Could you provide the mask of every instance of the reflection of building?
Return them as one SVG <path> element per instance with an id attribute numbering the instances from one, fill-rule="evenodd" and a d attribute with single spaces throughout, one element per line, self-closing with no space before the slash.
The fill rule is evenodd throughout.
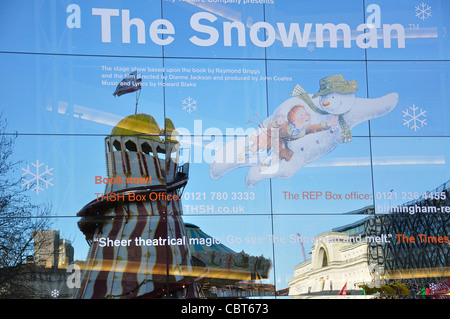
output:
<path id="1" fill-rule="evenodd" d="M 368 265 L 367 251 L 368 247 L 365 241 L 364 226 L 364 220 L 353 224 L 334 229 L 333 231 L 324 233 L 316 236 L 316 240 L 311 252 L 311 259 L 298 265 L 294 269 L 294 277 L 290 283 L 289 294 L 293 296 L 333 295 L 336 295 L 343 286 L 347 283 L 347 287 L 348 291 L 355 290 L 361 290 L 360 285 L 372 281 L 372 277 Z"/>
<path id="2" fill-rule="evenodd" d="M 388 243 L 378 247 L 378 255 L 369 255 L 370 263 L 379 265 L 381 277 L 384 281 L 400 280 L 407 283 L 411 288 L 420 289 L 425 285 L 438 282 L 450 275 L 450 245 L 444 241 L 450 237 L 450 212 L 445 210 L 450 210 L 450 181 L 426 193 L 419 198 L 397 207 L 391 207 L 391 213 L 372 218 L 367 224 L 367 232 L 373 235 L 392 234 L 392 240 Z M 414 238 L 414 243 L 404 241 L 405 238 Z M 402 235 L 399 241 L 397 234 Z"/>
<path id="3" fill-rule="evenodd" d="M 178 166 L 179 152 L 179 144 L 169 136 L 175 130 L 170 120 L 166 119 L 165 127 L 166 131 L 160 129 L 153 117 L 143 114 L 137 114 L 126 117 L 119 122 L 106 140 L 107 175 L 115 181 L 106 185 L 105 193 L 84 207 L 77 215 L 83 217 L 79 222 L 79 228 L 83 231 L 90 246 L 87 264 L 81 286 L 75 298 L 154 298 L 163 296 L 184 297 L 194 297 L 199 295 L 194 282 L 202 276 L 203 265 L 194 265 L 187 245 L 183 240 L 187 236 L 181 216 L 182 212 L 180 191 L 187 183 L 187 166 Z"/>
<path id="4" fill-rule="evenodd" d="M 58 230 L 43 230 L 41 231 L 33 232 L 34 242 L 34 261 L 37 266 L 48 268 L 67 268 L 68 265 L 73 262 L 74 251 L 70 242 L 63 238 L 60 238 L 60 234 Z"/>

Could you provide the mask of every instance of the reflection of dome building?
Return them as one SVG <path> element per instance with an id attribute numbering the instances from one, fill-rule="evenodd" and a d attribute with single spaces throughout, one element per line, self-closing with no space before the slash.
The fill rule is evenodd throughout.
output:
<path id="1" fill-rule="evenodd" d="M 294 269 L 294 276 L 290 284 L 289 294 L 295 298 L 295 296 L 303 297 L 316 295 L 322 297 L 327 294 L 335 296 L 343 286 L 347 283 L 347 290 L 360 290 L 359 285 L 373 281 L 369 268 L 367 252 L 368 247 L 364 239 L 364 220 L 357 223 L 334 229 L 333 231 L 324 233 L 316 236 L 316 240 L 311 252 L 311 259 L 298 265 Z"/>
<path id="2" fill-rule="evenodd" d="M 113 129 L 110 137 L 106 138 L 107 161 L 108 177 L 122 177 L 124 184 L 107 184 L 105 193 L 117 192 L 126 189 L 145 189 L 149 187 L 153 190 L 157 189 L 161 190 L 174 189 L 176 182 L 177 187 L 183 187 L 187 182 L 187 178 L 180 178 L 183 167 L 178 167 L 179 145 L 171 136 L 174 131 L 173 125 L 170 119 L 166 119 L 166 134 L 161 130 L 153 117 L 145 114 L 138 114 L 129 116 L 120 121 Z M 128 177 L 135 178 L 149 178 L 145 186 L 142 182 L 135 185 L 126 183 Z"/>
<path id="3" fill-rule="evenodd" d="M 135 114 L 122 119 L 105 140 L 108 178 L 115 178 L 115 183 L 106 184 L 105 192 L 83 208 L 78 214 L 81 218 L 79 228 L 85 235 L 90 247 L 87 263 L 81 285 L 76 294 L 76 298 L 130 298 L 145 297 L 150 298 L 163 296 L 192 297 L 197 296 L 195 283 L 196 277 L 191 276 L 193 264 L 188 245 L 182 241 L 187 236 L 181 216 L 182 212 L 181 200 L 174 199 L 174 195 L 180 195 L 182 189 L 187 183 L 188 164 L 178 166 L 179 148 L 178 142 L 168 136 L 174 129 L 170 120 L 166 120 L 166 132 L 161 130 L 153 117 L 143 114 Z M 169 238 L 177 240 L 169 244 Z"/>

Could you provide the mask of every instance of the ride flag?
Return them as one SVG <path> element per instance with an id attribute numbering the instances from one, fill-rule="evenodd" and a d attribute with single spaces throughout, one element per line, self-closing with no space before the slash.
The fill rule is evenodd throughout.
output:
<path id="1" fill-rule="evenodd" d="M 347 293 L 347 282 L 346 282 L 338 294 L 339 295 L 346 295 Z"/>
<path id="2" fill-rule="evenodd" d="M 119 96 L 137 91 L 141 89 L 141 83 L 142 79 L 141 78 L 137 79 L 137 71 L 134 71 L 131 73 L 120 82 L 116 88 L 115 92 L 112 94 L 115 96 Z"/>

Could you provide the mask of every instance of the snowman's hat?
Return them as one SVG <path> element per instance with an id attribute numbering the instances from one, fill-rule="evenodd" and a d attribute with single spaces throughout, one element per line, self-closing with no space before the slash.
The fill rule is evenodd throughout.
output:
<path id="1" fill-rule="evenodd" d="M 314 98 L 320 95 L 326 95 L 334 92 L 343 94 L 352 93 L 358 90 L 358 85 L 357 81 L 346 81 L 342 75 L 331 75 L 333 76 L 326 77 L 320 80 L 320 90 L 312 97 Z"/>

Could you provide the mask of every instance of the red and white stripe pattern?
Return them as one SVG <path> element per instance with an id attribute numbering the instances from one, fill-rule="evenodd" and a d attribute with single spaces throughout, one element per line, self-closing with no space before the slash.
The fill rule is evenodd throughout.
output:
<path id="1" fill-rule="evenodd" d="M 123 298 L 156 297 L 164 295 L 169 291 L 174 291 L 183 287 L 187 288 L 192 286 L 197 275 L 194 275 L 188 244 L 166 245 L 136 245 L 135 238 L 148 239 L 186 238 L 186 231 L 181 216 L 181 201 L 172 201 L 168 203 L 159 201 L 149 201 L 147 202 L 132 202 L 119 204 L 105 213 L 104 217 L 110 217 L 95 231 L 82 283 L 76 294 L 76 298 Z M 112 240 L 130 240 L 129 245 L 121 246 L 101 246 L 98 240 L 103 237 Z"/>

